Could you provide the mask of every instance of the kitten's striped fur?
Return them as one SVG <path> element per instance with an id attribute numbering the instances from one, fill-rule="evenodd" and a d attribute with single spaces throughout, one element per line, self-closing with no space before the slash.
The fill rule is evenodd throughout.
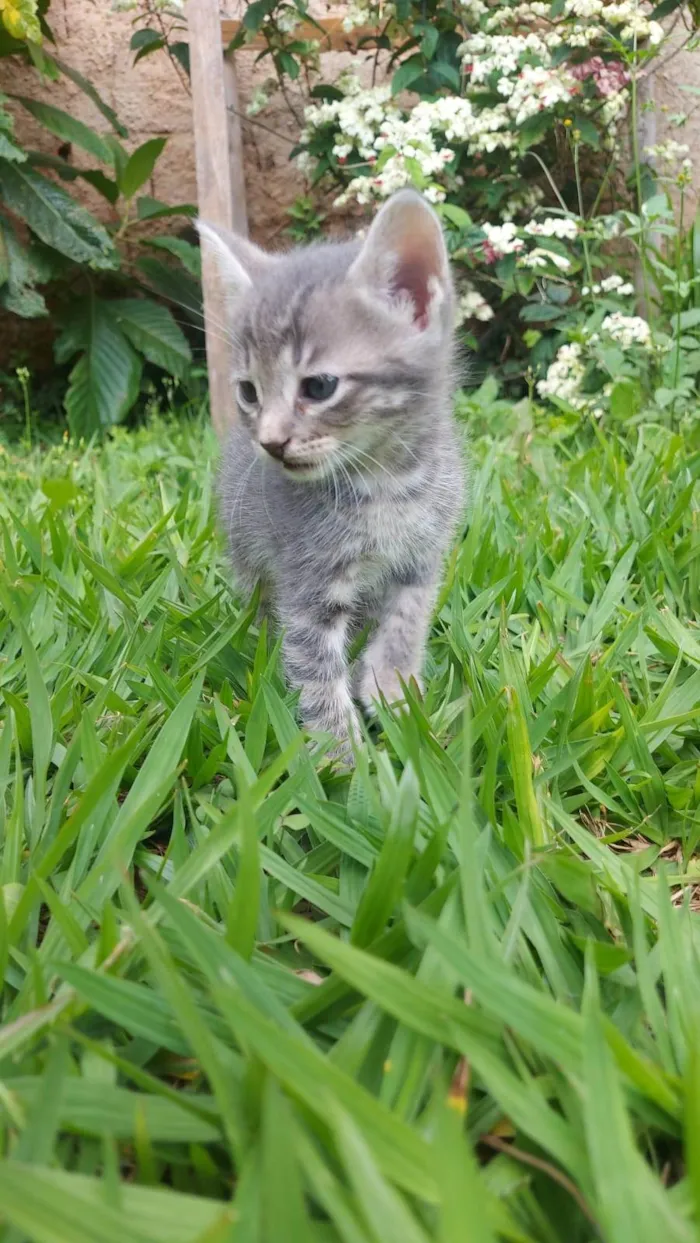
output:
<path id="1" fill-rule="evenodd" d="M 236 574 L 244 590 L 262 580 L 284 634 L 284 659 L 288 681 L 299 690 L 304 725 L 346 739 L 357 719 L 353 698 L 368 706 L 380 690 L 390 702 L 401 698 L 400 679 L 420 678 L 426 638 L 445 553 L 453 537 L 463 504 L 462 454 L 453 420 L 453 296 L 447 257 L 437 217 L 418 195 L 404 190 L 381 210 L 364 243 L 318 244 L 280 256 L 268 256 L 248 243 L 201 226 L 204 239 L 215 247 L 232 296 L 232 401 L 239 394 L 237 419 L 225 446 L 221 478 L 222 510 Z M 355 671 L 349 670 L 346 652 L 352 633 L 371 619 L 377 625 Z M 303 378 L 338 377 L 337 390 L 325 401 L 306 400 Z"/>

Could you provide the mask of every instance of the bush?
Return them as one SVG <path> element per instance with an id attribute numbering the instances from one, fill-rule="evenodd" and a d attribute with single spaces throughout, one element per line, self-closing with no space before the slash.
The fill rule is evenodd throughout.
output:
<path id="1" fill-rule="evenodd" d="M 685 236 L 684 195 L 692 173 L 686 147 L 676 142 L 639 150 L 640 91 L 668 37 L 656 16 L 673 13 L 689 27 L 688 45 L 695 47 L 696 7 L 670 1 L 654 12 L 630 0 L 558 0 L 490 5 L 478 0 L 457 6 L 449 2 L 368 4 L 351 8 L 345 24 L 358 54 L 369 50 L 375 59 L 372 85 L 364 87 L 352 69 L 333 82 L 320 80 L 319 47 L 299 40 L 296 30 L 306 5 L 263 1 L 249 5 L 238 43 L 262 33 L 279 81 L 307 82 L 305 125 L 294 157 L 312 185 L 329 191 L 337 207 L 356 203 L 368 211 L 402 185 L 413 184 L 434 202 L 444 221 L 460 287 L 460 307 L 467 343 L 517 391 L 539 382 L 540 394 L 568 408 L 597 412 L 601 394 L 622 376 L 613 407 L 633 411 L 651 397 L 663 408 L 685 398 L 696 385 L 699 367 L 694 310 L 698 279 Z M 639 327 L 632 267 L 645 291 L 647 327 Z M 376 85 L 378 65 L 386 70 L 386 81 Z"/>
<path id="2" fill-rule="evenodd" d="M 6 97 L 0 95 L 0 307 L 14 315 L 33 319 L 50 313 L 57 328 L 54 349 L 57 364 L 71 364 L 64 404 L 71 432 L 86 436 L 124 419 L 140 395 L 145 363 L 183 383 L 188 377 L 192 360 L 190 343 L 168 308 L 148 292 L 186 304 L 197 321 L 200 305 L 198 248 L 171 236 L 143 238 L 140 226 L 170 216 L 190 216 L 197 210 L 191 205 L 168 206 L 142 192 L 167 141 L 156 137 L 130 150 L 126 128 L 91 83 L 57 57 L 47 19 L 48 0 L 6 0 L 0 8 L 0 57 L 21 58 L 45 83 L 66 75 L 89 97 L 107 125 L 107 132 L 99 132 L 61 109 L 30 96 L 14 96 L 14 100 L 71 150 L 73 146 L 90 157 L 90 167 L 78 168 L 65 157 L 23 148 L 17 141 Z M 71 188 L 79 178 L 89 183 L 109 204 L 110 222 L 105 226 L 78 202 Z M 139 57 L 146 46 L 141 28 L 131 41 Z M 171 6 L 166 35 L 182 26 Z"/>

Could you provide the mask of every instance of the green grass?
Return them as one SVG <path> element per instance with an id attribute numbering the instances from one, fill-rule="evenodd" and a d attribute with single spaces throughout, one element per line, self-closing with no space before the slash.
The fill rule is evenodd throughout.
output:
<path id="1" fill-rule="evenodd" d="M 431 643 L 427 692 L 398 720 L 383 709 L 352 776 L 338 772 L 300 736 L 274 641 L 233 595 L 214 515 L 214 442 L 200 424 L 157 424 L 84 451 L 69 446 L 0 455 L 0 1239 L 46 1243 L 517 1243 L 692 1243 L 700 1229 L 700 866 L 700 642 L 699 437 L 659 427 L 575 430 L 478 397 L 471 403 L 474 516 L 448 572 Z"/>

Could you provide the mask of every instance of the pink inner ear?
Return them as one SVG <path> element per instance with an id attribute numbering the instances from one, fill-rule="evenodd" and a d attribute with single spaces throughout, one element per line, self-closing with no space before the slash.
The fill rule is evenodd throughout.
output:
<path id="1" fill-rule="evenodd" d="M 392 283 L 392 291 L 396 294 L 403 292 L 408 293 L 413 303 L 414 309 L 414 322 L 422 331 L 427 327 L 430 298 L 428 287 L 428 274 L 425 263 L 422 259 L 403 256 Z"/>

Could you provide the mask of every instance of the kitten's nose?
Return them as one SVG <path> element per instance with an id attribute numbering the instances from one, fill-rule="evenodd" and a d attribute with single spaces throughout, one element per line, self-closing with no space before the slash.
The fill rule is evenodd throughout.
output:
<path id="1" fill-rule="evenodd" d="M 260 442 L 263 449 L 269 454 L 278 460 L 282 461 L 284 457 L 284 453 L 286 448 L 289 443 L 289 438 L 282 440 L 276 439 L 266 440 Z"/>

